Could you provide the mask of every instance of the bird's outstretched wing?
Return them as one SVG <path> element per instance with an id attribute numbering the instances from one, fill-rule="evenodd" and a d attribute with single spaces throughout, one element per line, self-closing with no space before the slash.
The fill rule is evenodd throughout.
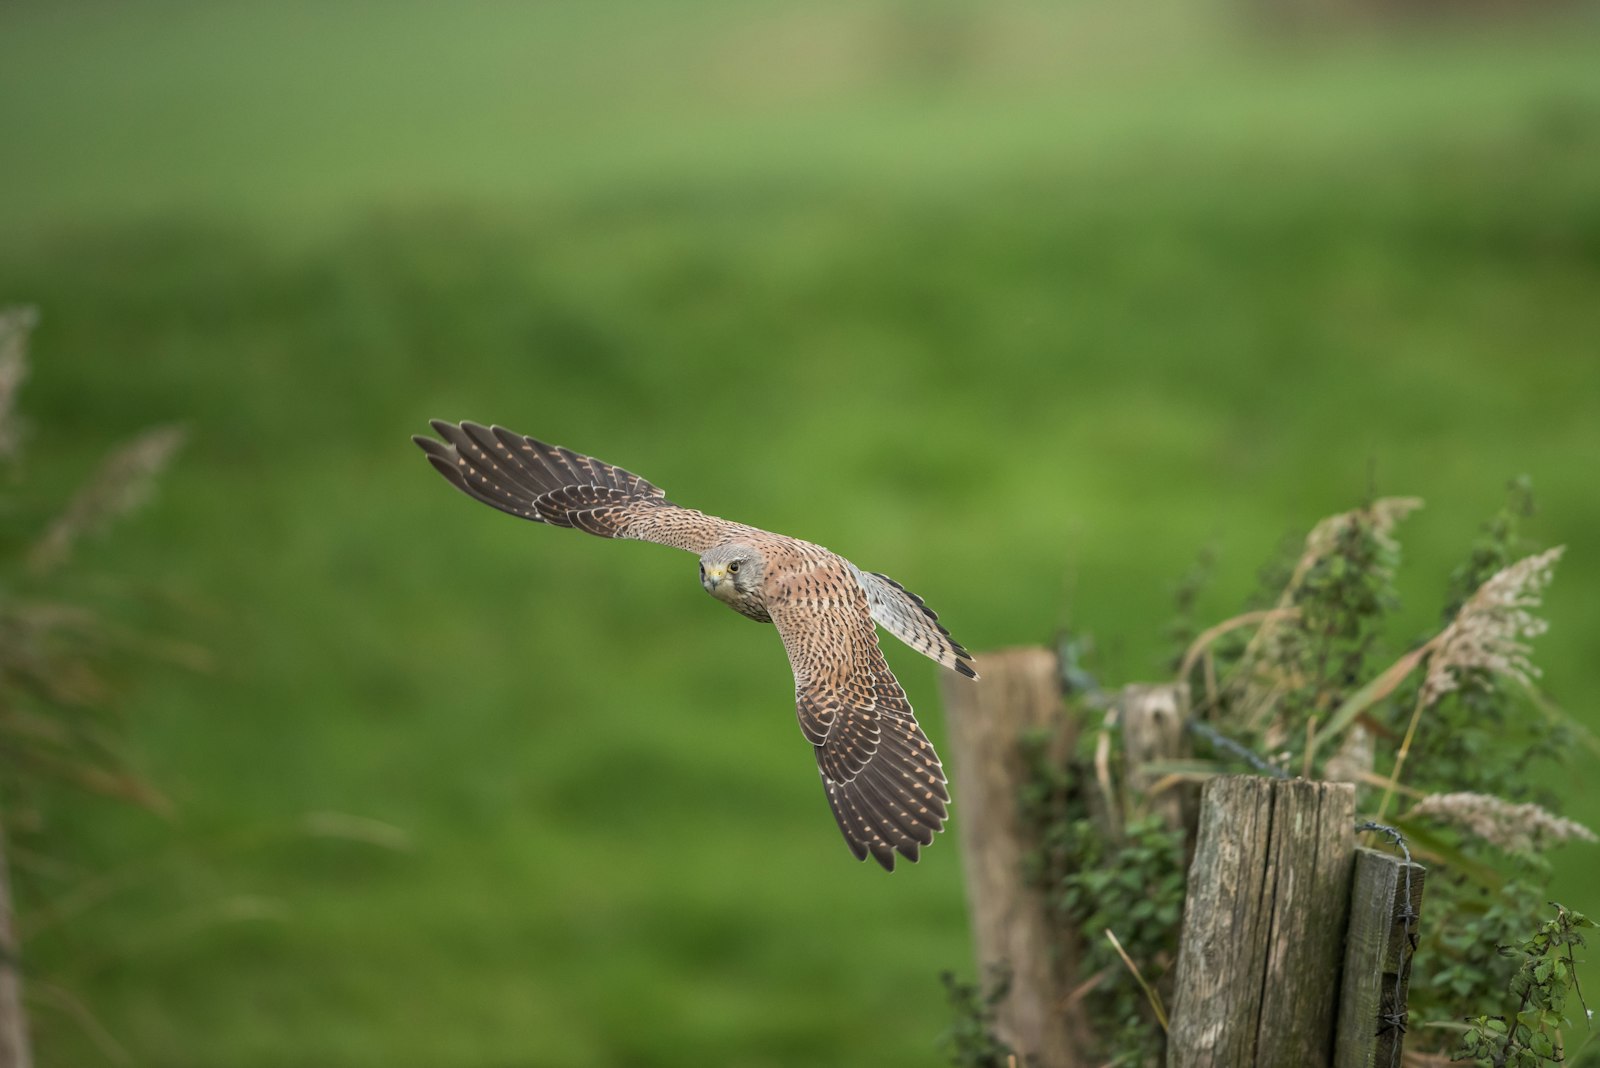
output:
<path id="1" fill-rule="evenodd" d="M 864 572 L 851 565 L 855 577 L 865 592 L 872 618 L 901 641 L 931 659 L 969 678 L 979 677 L 971 665 L 972 656 L 965 648 L 955 641 L 948 630 L 938 622 L 938 616 L 921 597 L 882 573 Z"/>
<path id="2" fill-rule="evenodd" d="M 795 675 L 797 710 L 802 731 L 812 743 L 829 804 L 852 853 L 860 860 L 870 854 L 885 870 L 893 870 L 896 853 L 912 861 L 943 827 L 949 798 L 942 764 L 916 719 L 906 695 L 883 657 L 864 593 L 853 581 L 835 588 L 847 591 L 844 597 L 796 597 L 767 605 L 782 638 Z"/>
<path id="3" fill-rule="evenodd" d="M 436 470 L 458 489 L 481 502 L 524 519 L 581 530 L 602 537 L 653 541 L 700 554 L 743 527 L 667 501 L 664 491 L 639 476 L 593 458 L 494 426 L 433 420 L 430 425 L 443 441 L 419 435 L 412 437 Z"/>

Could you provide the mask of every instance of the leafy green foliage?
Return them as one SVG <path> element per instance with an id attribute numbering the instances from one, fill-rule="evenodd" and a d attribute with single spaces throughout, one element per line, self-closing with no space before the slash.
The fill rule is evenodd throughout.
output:
<path id="1" fill-rule="evenodd" d="M 992 972 L 986 987 L 980 989 L 978 984 L 961 982 L 950 972 L 942 973 L 941 978 L 953 1017 L 953 1023 L 941 1040 L 948 1052 L 950 1063 L 958 1068 L 1020 1068 L 1014 1051 L 994 1034 L 996 1007 L 1006 997 L 1010 987 L 1010 976 L 1003 969 Z"/>
<path id="2" fill-rule="evenodd" d="M 1587 944 L 1583 932 L 1597 925 L 1582 914 L 1553 903 L 1557 916 L 1540 924 L 1531 938 L 1498 946 L 1499 951 L 1514 962 L 1515 968 L 1506 989 L 1515 1003 L 1514 1011 L 1503 1015 L 1478 1015 L 1468 1019 L 1469 1026 L 1453 1056 L 1458 1060 L 1469 1060 L 1486 1068 L 1533 1068 L 1565 1061 L 1563 1033 L 1571 1031 L 1569 996 L 1576 999 L 1586 1025 L 1590 1016 L 1579 989 L 1574 948 Z"/>
<path id="3" fill-rule="evenodd" d="M 1536 925 L 1543 910 L 1539 898 L 1544 882 L 1537 873 L 1509 881 L 1500 889 L 1492 892 L 1457 872 L 1435 866 L 1428 887 L 1427 922 L 1422 924 L 1417 966 L 1413 970 L 1410 987 L 1410 1010 L 1415 1021 L 1459 1019 L 1463 1012 L 1496 1002 L 1515 966 L 1498 948 L 1513 942 Z"/>
<path id="4" fill-rule="evenodd" d="M 1334 524 L 1331 549 L 1319 554 L 1294 591 L 1291 604 L 1300 613 L 1294 625 L 1283 632 L 1291 637 L 1282 669 L 1298 683 L 1286 691 L 1281 721 L 1294 730 L 1315 715 L 1324 718 L 1366 679 L 1367 659 L 1381 634 L 1388 614 L 1399 604 L 1393 580 L 1399 564 L 1399 543 L 1387 535 L 1385 519 L 1369 507 L 1350 513 L 1348 522 Z"/>
<path id="5" fill-rule="evenodd" d="M 1134 1066 L 1159 1063 L 1164 1048 L 1163 1033 L 1152 1014 L 1147 996 L 1102 932 L 1111 930 L 1152 985 L 1170 995 L 1170 970 L 1175 962 L 1185 889 L 1184 832 L 1168 827 L 1153 816 L 1129 820 L 1119 841 L 1107 843 L 1084 821 L 1075 821 L 1064 845 L 1064 854 L 1081 864 L 1062 879 L 1052 899 L 1062 922 L 1085 934 L 1081 963 L 1084 975 L 1102 974 L 1101 983 L 1085 996 L 1092 1016 L 1100 1027 L 1100 1047 L 1107 1064 Z"/>
<path id="6" fill-rule="evenodd" d="M 1080 977 L 1096 976 L 1095 986 L 1084 994 L 1088 1015 L 1097 1024 L 1096 1047 L 1108 1064 L 1132 1066 L 1158 1063 L 1165 1044 L 1145 991 L 1103 933 L 1110 929 L 1156 991 L 1170 995 L 1170 969 L 1175 962 L 1185 889 L 1185 837 L 1183 829 L 1170 827 L 1152 814 L 1135 812 L 1110 834 L 1106 815 L 1091 813 L 1082 789 L 1084 761 L 1062 762 L 1051 758 L 1048 738 L 1037 735 L 1022 739 L 1021 749 L 1031 773 L 1022 785 L 1018 808 L 1026 824 L 1032 827 L 1036 846 L 1027 860 L 1029 875 L 1043 890 L 1062 938 L 1072 938 L 1077 944 Z"/>

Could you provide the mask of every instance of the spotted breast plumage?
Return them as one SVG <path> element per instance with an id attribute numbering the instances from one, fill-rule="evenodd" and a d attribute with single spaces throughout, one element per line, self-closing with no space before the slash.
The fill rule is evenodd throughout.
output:
<path id="1" fill-rule="evenodd" d="M 414 438 L 432 464 L 455 488 L 490 506 L 534 522 L 576 528 L 601 537 L 652 541 L 698 554 L 703 588 L 744 616 L 776 626 L 794 673 L 799 726 L 813 749 L 831 810 L 853 855 L 860 861 L 870 855 L 884 868 L 892 871 L 897 854 L 912 861 L 943 827 L 949 800 L 944 769 L 879 647 L 875 623 L 926 656 L 970 678 L 976 678 L 968 652 L 954 641 L 922 599 L 884 575 L 865 571 L 821 546 L 709 515 L 671 503 L 663 491 L 641 477 L 601 461 L 494 426 L 432 421 L 440 440 L 419 435 Z"/>

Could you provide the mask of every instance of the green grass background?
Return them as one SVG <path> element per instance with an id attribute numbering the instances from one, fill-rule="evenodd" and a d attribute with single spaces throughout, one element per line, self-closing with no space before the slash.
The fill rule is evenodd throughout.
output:
<path id="1" fill-rule="evenodd" d="M 1531 474 L 1543 508 L 1528 530 L 1541 544 L 1568 543 L 1537 654 L 1553 695 L 1594 726 L 1600 666 L 1600 67 L 1591 9 L 1514 22 L 1327 25 L 1290 36 L 1261 33 L 1235 7 L 1075 4 L 11 3 L 0 8 L 0 297 L 39 304 L 27 476 L 7 503 L 16 530 L 43 516 L 104 450 L 153 422 L 182 421 L 192 438 L 150 509 L 80 556 L 72 579 L 122 621 L 209 648 L 214 670 L 130 669 L 124 711 L 137 765 L 178 804 L 173 821 L 93 800 L 50 798 L 44 840 L 58 858 L 20 875 L 35 1021 L 41 1065 L 141 1064 L 187 1066 L 926 1065 L 939 1060 L 940 969 L 971 970 L 956 846 L 948 837 L 893 876 L 850 862 L 796 729 L 781 645 L 701 594 L 691 557 L 521 524 L 454 495 L 405 440 L 432 416 L 499 422 L 634 468 L 692 506 L 819 541 L 920 591 L 971 648 L 1046 641 L 1066 622 L 1096 634 L 1109 682 L 1159 677 L 1173 587 L 1204 545 L 1221 554 L 1201 612 L 1230 615 L 1279 541 L 1376 490 L 1429 500 L 1407 526 L 1398 642 L 1432 622 L 1445 577 L 1513 474 Z M 933 664 L 888 650 L 936 741 L 944 736 Z M 1558 897 L 1591 910 L 1600 854 L 1580 847 L 1559 856 Z M 1590 761 L 1569 770 L 1574 815 L 1600 823 Z"/>

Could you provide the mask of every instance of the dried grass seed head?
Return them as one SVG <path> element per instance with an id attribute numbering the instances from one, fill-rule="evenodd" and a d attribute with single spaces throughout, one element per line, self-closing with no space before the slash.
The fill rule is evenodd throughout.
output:
<path id="1" fill-rule="evenodd" d="M 1551 580 L 1554 566 L 1565 549 L 1560 546 L 1515 562 L 1488 578 L 1464 605 L 1439 637 L 1439 646 L 1430 658 L 1421 698 L 1424 705 L 1431 705 L 1445 694 L 1458 689 L 1469 672 L 1479 671 L 1529 684 L 1539 675 L 1539 669 L 1530 662 L 1528 641 L 1547 630 L 1547 623 L 1532 612 L 1541 605 L 1541 594 Z"/>
<path id="2" fill-rule="evenodd" d="M 1508 852 L 1528 852 L 1569 841 L 1596 842 L 1596 835 L 1589 828 L 1572 820 L 1559 816 L 1534 803 L 1512 803 L 1496 796 L 1473 791 L 1430 795 L 1411 808 L 1406 818 L 1429 817 L 1458 827 L 1486 842 Z"/>

